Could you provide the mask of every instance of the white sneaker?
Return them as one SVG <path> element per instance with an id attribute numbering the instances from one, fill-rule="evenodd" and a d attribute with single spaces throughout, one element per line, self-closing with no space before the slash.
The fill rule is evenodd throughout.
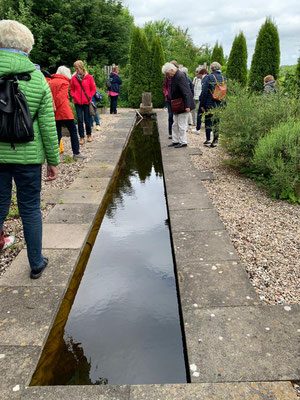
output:
<path id="1" fill-rule="evenodd" d="M 11 246 L 15 243 L 15 237 L 13 236 L 9 236 L 5 238 L 4 239 L 4 245 L 2 249 L 3 250 L 4 250 Z"/>
<path id="2" fill-rule="evenodd" d="M 79 159 L 86 159 L 87 157 L 88 156 L 81 154 L 83 153 L 79 153 L 77 154 L 73 154 L 73 158 L 74 160 Z"/>

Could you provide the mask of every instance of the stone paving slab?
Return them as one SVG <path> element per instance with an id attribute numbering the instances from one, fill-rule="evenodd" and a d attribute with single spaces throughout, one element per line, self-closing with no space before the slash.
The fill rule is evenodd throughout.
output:
<path id="1" fill-rule="evenodd" d="M 111 386 L 97 385 L 95 386 L 67 386 L 33 387 L 29 387 L 25 389 L 22 396 L 22 400 L 129 400 L 130 387 L 126 386 Z"/>
<path id="2" fill-rule="evenodd" d="M 43 248 L 54 249 L 81 249 L 81 248 L 85 242 L 90 229 L 90 224 L 66 224 L 68 225 L 60 224 L 51 224 L 43 223 Z"/>
<path id="3" fill-rule="evenodd" d="M 177 269 L 179 277 L 179 285 L 181 297 L 181 304 L 183 311 L 191 311 L 196 308 L 209 307 L 221 307 L 255 305 L 259 305 L 259 300 L 257 295 L 249 281 L 249 279 L 243 267 L 240 263 L 234 261 L 232 262 L 204 263 L 202 262 L 182 264 L 177 264 Z"/>
<path id="4" fill-rule="evenodd" d="M 156 385 L 132 386 L 130 393 L 130 400 L 298 400 L 290 382 L 262 382 L 246 383 L 215 383 L 178 385 Z"/>
<path id="5" fill-rule="evenodd" d="M 49 328 L 61 299 L 65 288 L 57 286 L 51 287 L 6 287 L 0 287 L 0 345 L 6 345 L 29 346 L 42 346 Z"/>
<path id="6" fill-rule="evenodd" d="M 98 210 L 99 206 L 98 204 L 78 204 L 56 204 L 50 212 L 48 216 L 46 217 L 45 222 L 48 223 L 76 224 L 91 224 L 93 221 Z"/>
<path id="7" fill-rule="evenodd" d="M 221 230 L 226 230 L 216 210 L 214 209 L 197 209 L 195 210 L 189 209 L 185 210 L 175 211 L 170 210 L 170 220 L 173 233 L 177 232 L 186 231 L 184 232 L 193 231 Z"/>
<path id="8" fill-rule="evenodd" d="M 76 264 L 77 259 L 79 255 L 79 250 L 65 250 L 61 249 L 57 250 L 51 250 L 47 249 L 43 251 L 44 256 L 49 257 L 49 264 L 39 279 L 30 279 L 29 275 L 30 273 L 30 269 L 27 257 L 27 252 L 24 248 L 18 255 L 10 267 L 1 278 L 0 282 L 0 286 L 10 287 L 19 286 L 33 287 L 54 286 L 61 286 L 64 288 L 67 284 Z"/>
<path id="9" fill-rule="evenodd" d="M 108 162 L 102 161 L 99 166 L 89 166 L 89 164 L 86 164 L 83 170 L 78 174 L 78 178 L 83 178 L 87 179 L 92 178 L 104 178 L 106 177 L 111 178 L 113 175 L 115 168 L 115 164 L 110 163 L 112 162 Z"/>
<path id="10" fill-rule="evenodd" d="M 33 369 L 37 362 L 40 349 L 39 347 L 28 346 L 24 347 L 14 346 L 0 346 L 0 368 L 1 372 L 0 377 L 0 400 L 7 400 L 22 399 L 22 392 L 29 380 Z"/>
<path id="11" fill-rule="evenodd" d="M 109 163 L 113 163 L 117 164 L 119 160 L 122 153 L 122 149 L 121 149 L 117 151 L 112 151 L 108 150 L 102 151 L 99 153 L 95 153 L 92 159 L 90 160 L 89 165 L 90 167 L 97 166 L 101 165 L 101 164 L 109 162 Z"/>
<path id="12" fill-rule="evenodd" d="M 165 175 L 165 185 L 167 193 L 172 195 L 177 194 L 182 194 L 184 193 L 190 196 L 195 194 L 204 192 L 206 190 L 205 189 L 201 180 L 194 181 L 178 177 L 178 181 L 167 177 L 169 175 Z"/>
<path id="13" fill-rule="evenodd" d="M 102 187 L 97 190 L 75 190 L 67 189 L 63 190 L 59 189 L 53 189 L 49 190 L 44 194 L 43 199 L 46 203 L 53 204 L 76 204 L 80 203 L 87 204 L 100 204 L 101 201 L 106 192 L 106 188 Z"/>
<path id="14" fill-rule="evenodd" d="M 212 231 L 186 232 L 173 233 L 173 240 L 176 258 L 177 262 L 206 261 L 239 261 L 239 257 L 236 252 L 226 231 Z"/>
<path id="15" fill-rule="evenodd" d="M 111 178 L 107 177 L 103 177 L 105 178 L 76 178 L 70 186 L 69 188 L 72 190 L 82 190 L 80 189 L 89 190 L 106 190 Z"/>
<path id="16" fill-rule="evenodd" d="M 299 354 L 300 308 L 299 304 L 292 306 L 258 306 L 207 308 L 197 309 L 184 314 L 186 339 L 192 382 L 219 382 L 260 381 L 263 377 L 263 381 L 299 380 L 300 352 Z"/>
<path id="17" fill-rule="evenodd" d="M 167 198 L 168 206 L 169 210 L 176 211 L 176 210 L 199 209 L 210 209 L 214 208 L 214 207 L 206 191 L 201 190 L 201 192 L 193 194 L 193 196 L 187 196 L 181 193 L 175 194 L 167 193 Z"/>

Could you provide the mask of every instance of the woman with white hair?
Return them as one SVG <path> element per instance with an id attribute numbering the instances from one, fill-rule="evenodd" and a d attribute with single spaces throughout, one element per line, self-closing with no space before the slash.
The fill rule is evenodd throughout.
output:
<path id="1" fill-rule="evenodd" d="M 187 146 L 187 129 L 189 112 L 195 108 L 195 104 L 193 100 L 192 92 L 191 91 L 185 74 L 178 69 L 174 64 L 170 63 L 165 63 L 162 68 L 162 73 L 171 78 L 171 102 L 173 113 L 173 118 L 174 120 L 172 128 L 172 142 L 169 147 L 181 148 Z M 179 108 L 174 108 L 174 100 L 175 100 L 183 105 Z"/>
<path id="2" fill-rule="evenodd" d="M 77 128 L 75 123 L 73 114 L 72 109 L 69 102 L 69 92 L 68 92 L 71 79 L 71 73 L 70 69 L 65 66 L 60 66 L 57 70 L 56 74 L 53 74 L 49 83 L 51 90 L 54 102 L 55 108 L 55 116 L 58 140 L 59 144 L 62 137 L 62 126 L 65 125 L 69 131 L 70 135 L 71 145 L 73 153 L 73 159 L 83 159 L 87 157 L 79 152 L 79 141 L 77 132 Z"/>
<path id="3" fill-rule="evenodd" d="M 10 20 L 0 20 L 0 78 L 4 76 L 18 75 L 18 87 L 25 96 L 27 101 L 31 116 L 35 116 L 33 123 L 34 139 L 28 142 L 12 144 L 0 141 L 0 232 L 8 214 L 12 195 L 12 180 L 13 178 L 17 188 L 18 207 L 22 220 L 28 258 L 31 270 L 30 275 L 32 279 L 38 279 L 48 264 L 48 259 L 42 255 L 42 219 L 40 207 L 40 202 L 42 165 L 47 158 L 47 172 L 48 180 L 55 180 L 58 172 L 56 166 L 60 163 L 56 129 L 50 88 L 41 72 L 37 70 L 34 64 L 30 61 L 28 56 L 34 43 L 34 37 L 28 28 L 16 21 Z M 0 90 L 0 98 L 1 102 L 3 94 Z M 24 81 L 24 72 L 28 77 Z"/>

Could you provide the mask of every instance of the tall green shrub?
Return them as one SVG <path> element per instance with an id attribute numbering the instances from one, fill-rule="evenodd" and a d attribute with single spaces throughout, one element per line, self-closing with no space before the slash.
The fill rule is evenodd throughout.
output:
<path id="1" fill-rule="evenodd" d="M 217 41 L 213 49 L 213 51 L 211 57 L 211 62 L 215 62 L 215 61 L 220 63 L 222 67 L 223 65 L 224 67 L 225 62 L 223 49 L 222 45 L 219 45 Z"/>
<path id="2" fill-rule="evenodd" d="M 135 27 L 133 31 L 132 40 L 130 50 L 129 62 L 130 62 L 129 72 L 128 95 L 128 99 L 131 106 L 136 108 L 140 105 L 142 97 L 142 93 L 149 90 L 149 59 L 150 59 L 148 43 L 144 32 L 141 28 Z"/>
<path id="3" fill-rule="evenodd" d="M 295 75 L 296 87 L 296 97 L 299 98 L 300 98 L 300 56 L 298 59 Z"/>
<path id="4" fill-rule="evenodd" d="M 248 166 L 253 155 L 254 149 L 257 144 L 258 140 L 268 134 L 272 128 L 287 120 L 291 117 L 296 120 L 299 119 L 300 109 L 300 104 L 285 96 L 281 92 L 271 95 L 265 96 L 254 93 L 249 93 L 242 87 L 236 83 L 231 81 L 229 84 L 229 94 L 227 98 L 227 106 L 221 111 L 219 127 L 221 133 L 220 138 L 221 144 L 227 149 L 228 153 L 238 161 Z"/>
<path id="5" fill-rule="evenodd" d="M 150 74 L 150 90 L 152 93 L 152 102 L 154 107 L 163 107 L 164 103 L 164 97 L 162 89 L 164 77 L 161 70 L 162 67 L 165 62 L 165 60 L 161 43 L 160 38 L 157 36 L 152 39 L 151 48 Z"/>
<path id="6" fill-rule="evenodd" d="M 247 49 L 246 40 L 244 35 L 241 31 L 235 38 L 232 47 L 229 57 L 227 65 L 227 78 L 235 80 L 241 84 L 242 86 L 246 86 L 247 80 Z"/>
<path id="7" fill-rule="evenodd" d="M 276 80 L 279 74 L 280 56 L 280 51 L 279 36 L 277 28 L 271 18 L 267 18 L 260 30 L 257 39 L 251 65 L 248 84 L 251 91 L 262 92 L 264 83 L 263 81 L 265 76 L 269 75 L 273 75 Z"/>
<path id="8" fill-rule="evenodd" d="M 259 140 L 255 149 L 253 159 L 253 163 L 254 167 L 259 169 L 264 175 L 266 179 L 266 183 L 269 190 L 274 196 L 281 198 L 286 198 L 295 201 L 300 200 L 296 192 L 296 188 L 300 183 L 300 153 L 299 149 L 300 143 L 300 121 L 295 122 L 290 120 L 281 124 L 269 134 Z"/>

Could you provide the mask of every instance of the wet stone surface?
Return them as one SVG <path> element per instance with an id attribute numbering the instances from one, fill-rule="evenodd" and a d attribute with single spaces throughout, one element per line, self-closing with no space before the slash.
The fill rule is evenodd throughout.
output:
<path id="1" fill-rule="evenodd" d="M 258 381 L 262 379 L 266 381 L 289 380 L 296 380 L 299 376 L 300 355 L 299 350 L 299 333 L 300 319 L 299 306 L 258 306 L 254 307 L 248 306 L 246 307 L 229 307 L 196 309 L 184 314 L 185 328 L 192 382 Z"/>

